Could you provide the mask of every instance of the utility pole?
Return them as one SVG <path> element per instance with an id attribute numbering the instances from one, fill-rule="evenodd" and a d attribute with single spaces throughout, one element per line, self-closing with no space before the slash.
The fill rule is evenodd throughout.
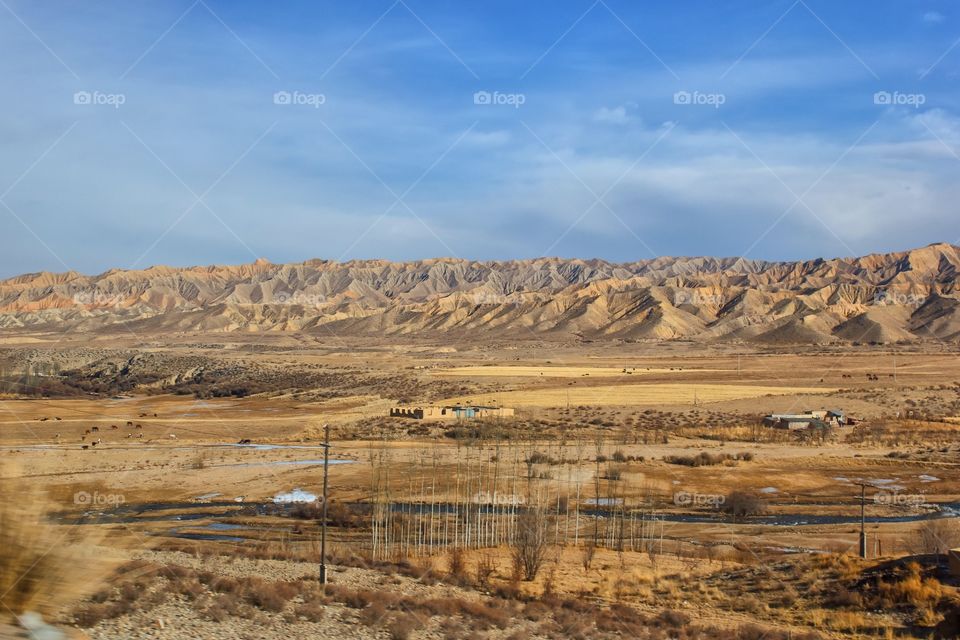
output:
<path id="1" fill-rule="evenodd" d="M 860 557 L 864 559 L 867 557 L 867 546 L 865 528 L 865 485 L 861 484 L 861 526 L 859 543 L 860 551 Z"/>
<path id="2" fill-rule="evenodd" d="M 322 506 L 321 541 L 321 554 L 319 572 L 319 580 L 320 584 L 326 584 L 327 580 L 326 563 L 326 545 L 327 513 L 328 473 L 329 451 L 329 424 L 324 424 L 324 445 L 323 443 L 324 452 Z"/>
<path id="3" fill-rule="evenodd" d="M 867 543 L 865 529 L 865 489 L 868 483 L 862 482 L 857 482 L 861 489 L 861 494 L 860 498 L 861 502 L 861 516 L 859 540 L 859 553 L 860 557 L 865 559 L 867 556 Z"/>

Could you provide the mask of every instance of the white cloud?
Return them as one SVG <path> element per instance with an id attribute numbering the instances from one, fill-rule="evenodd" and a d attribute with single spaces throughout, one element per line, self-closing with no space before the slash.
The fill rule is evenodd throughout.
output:
<path id="1" fill-rule="evenodd" d="M 928 24 L 937 24 L 942 22 L 946 19 L 942 14 L 936 11 L 928 11 L 923 16 L 923 21 Z"/>
<path id="2" fill-rule="evenodd" d="M 595 112 L 593 117 L 594 121 L 609 124 L 622 125 L 628 123 L 631 119 L 627 112 L 626 106 L 622 105 L 612 108 L 602 107 Z"/>

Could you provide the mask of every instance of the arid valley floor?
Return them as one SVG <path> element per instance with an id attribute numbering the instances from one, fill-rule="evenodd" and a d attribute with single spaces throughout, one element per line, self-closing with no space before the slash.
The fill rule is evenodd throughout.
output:
<path id="1" fill-rule="evenodd" d="M 960 545 L 960 359 L 943 343 L 775 348 L 695 345 L 684 342 L 514 341 L 510 343 L 341 338 L 313 333 L 181 335 L 145 342 L 121 333 L 96 341 L 39 333 L 10 335 L 0 352 L 7 382 L 0 408 L 0 445 L 4 450 L 4 517 L 45 553 L 22 558 L 38 591 L 21 582 L 3 587 L 73 637 L 126 638 L 380 637 L 385 638 L 707 638 L 955 637 L 958 628 L 957 581 L 948 575 L 944 552 Z M 392 405 L 453 405 L 457 403 L 514 407 L 513 417 L 432 421 L 388 417 Z M 841 408 L 859 423 L 818 432 L 794 432 L 761 425 L 762 415 Z M 318 584 L 322 511 L 316 502 L 290 503 L 291 495 L 322 494 L 324 424 L 331 428 L 327 541 L 329 585 Z M 861 487 L 863 481 L 868 559 L 858 558 Z M 27 543 L 5 529 L 5 549 Z"/>

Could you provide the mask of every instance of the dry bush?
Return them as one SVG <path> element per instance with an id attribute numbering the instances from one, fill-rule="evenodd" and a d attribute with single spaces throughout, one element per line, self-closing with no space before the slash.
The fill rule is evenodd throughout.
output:
<path id="1" fill-rule="evenodd" d="M 766 511 L 766 504 L 764 500 L 754 493 L 740 490 L 735 490 L 726 497 L 722 507 L 725 512 L 731 515 L 735 518 L 742 518 L 761 514 Z"/>
<path id="2" fill-rule="evenodd" d="M 399 613 L 390 620 L 387 627 L 391 640 L 408 640 L 413 632 L 422 626 L 419 620 L 414 616 L 408 613 Z"/>
<path id="3" fill-rule="evenodd" d="M 110 563 L 99 558 L 92 541 L 78 526 L 70 527 L 52 525 L 46 515 L 52 508 L 48 501 L 31 486 L 12 477 L 13 471 L 8 468 L 0 468 L 0 616 L 17 615 L 29 611 L 52 614 L 68 602 L 95 589 L 109 571 Z"/>
<path id="4" fill-rule="evenodd" d="M 362 609 L 359 615 L 359 621 L 366 626 L 370 627 L 379 626 L 383 624 L 387 613 L 387 609 L 383 602 L 377 600 L 370 603 L 369 605 Z"/>
<path id="5" fill-rule="evenodd" d="M 483 553 L 478 559 L 475 568 L 475 574 L 476 584 L 483 588 L 488 588 L 490 579 L 496 571 L 496 563 L 493 557 L 490 553 Z"/>
<path id="6" fill-rule="evenodd" d="M 274 612 L 279 612 L 283 610 L 288 602 L 299 593 L 299 587 L 297 583 L 287 582 L 269 582 L 258 577 L 245 578 L 243 593 L 244 599 L 252 605 L 263 610 Z"/>
<path id="7" fill-rule="evenodd" d="M 210 599 L 209 604 L 202 611 L 203 615 L 216 622 L 223 622 L 232 617 L 239 616 L 241 612 L 242 604 L 238 597 L 232 594 L 221 594 Z"/>
<path id="8" fill-rule="evenodd" d="M 548 531 L 546 514 L 541 510 L 534 508 L 523 511 L 517 516 L 515 533 L 512 542 L 512 557 L 514 572 L 529 582 L 535 579 L 545 559 L 548 546 Z"/>
<path id="9" fill-rule="evenodd" d="M 312 601 L 297 606 L 294 610 L 295 615 L 299 618 L 303 618 L 311 622 L 319 622 L 323 620 L 326 612 L 326 607 L 321 603 Z"/>
<path id="10" fill-rule="evenodd" d="M 589 571 L 591 567 L 596 551 L 596 547 L 592 541 L 587 541 L 582 550 L 581 557 L 581 562 L 585 571 Z"/>
<path id="11" fill-rule="evenodd" d="M 899 580 L 892 582 L 878 581 L 877 587 L 878 595 L 882 603 L 888 607 L 904 604 L 908 604 L 918 609 L 930 609 L 936 606 L 944 595 L 944 589 L 940 582 L 934 577 L 923 577 L 920 565 L 914 562 L 908 563 Z"/>
<path id="12" fill-rule="evenodd" d="M 466 575 L 466 566 L 464 552 L 462 548 L 458 547 L 454 547 L 449 554 L 448 563 L 448 575 L 459 580 L 464 578 Z"/>

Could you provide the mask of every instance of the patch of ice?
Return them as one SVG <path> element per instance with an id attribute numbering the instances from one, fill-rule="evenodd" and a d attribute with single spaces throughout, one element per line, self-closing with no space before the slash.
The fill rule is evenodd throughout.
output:
<path id="1" fill-rule="evenodd" d="M 220 492 L 213 492 L 211 493 L 205 494 L 195 497 L 194 500 L 199 501 L 206 501 L 219 496 L 222 495 Z"/>
<path id="2" fill-rule="evenodd" d="M 317 496 L 298 488 L 296 488 L 289 492 L 277 494 L 273 499 L 274 503 L 282 504 L 291 503 L 305 503 L 314 502 L 317 500 Z"/>
<path id="3" fill-rule="evenodd" d="M 940 478 L 930 475 L 922 474 L 917 477 L 924 483 L 936 482 L 940 481 Z"/>
<path id="4" fill-rule="evenodd" d="M 778 489 L 774 487 L 765 487 L 760 490 L 761 493 L 768 494 L 774 494 L 778 493 Z"/>

